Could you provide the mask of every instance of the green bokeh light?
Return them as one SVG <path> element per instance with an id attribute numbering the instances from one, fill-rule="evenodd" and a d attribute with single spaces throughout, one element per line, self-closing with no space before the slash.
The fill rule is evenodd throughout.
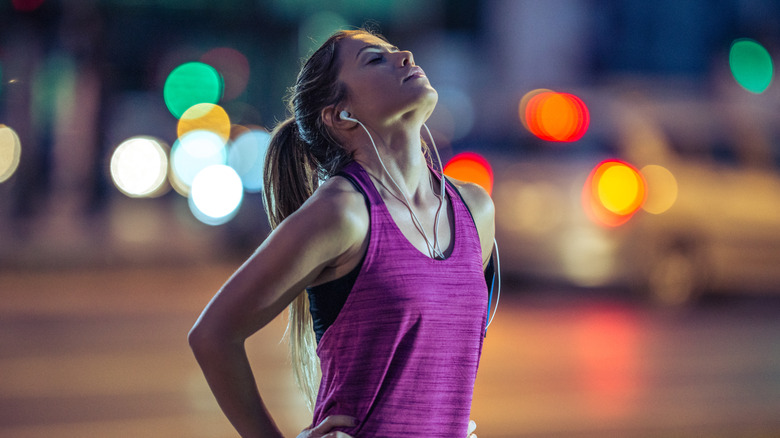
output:
<path id="1" fill-rule="evenodd" d="M 199 103 L 209 103 L 214 104 L 218 103 L 222 96 L 224 87 L 223 79 L 216 69 L 207 64 L 199 62 L 189 62 L 179 66 L 170 73 L 164 85 L 164 98 L 167 108 L 176 118 L 180 118 L 185 111 L 192 106 Z"/>
<path id="2" fill-rule="evenodd" d="M 732 43 L 729 55 L 729 63 L 732 74 L 739 85 L 751 92 L 756 94 L 764 92 L 769 86 L 771 82 L 773 74 L 773 65 L 771 56 L 763 46 L 754 40 L 746 39 L 738 39 Z"/>

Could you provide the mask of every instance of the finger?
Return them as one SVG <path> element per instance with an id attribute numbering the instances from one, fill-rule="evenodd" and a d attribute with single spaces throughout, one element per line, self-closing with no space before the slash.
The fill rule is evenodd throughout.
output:
<path id="1" fill-rule="evenodd" d="M 332 432 L 325 435 L 321 438 L 353 438 L 352 436 L 347 434 L 343 432 L 338 431 L 336 432 Z"/>
<path id="2" fill-rule="evenodd" d="M 356 420 L 354 417 L 343 415 L 332 415 L 327 417 L 318 425 L 312 429 L 312 432 L 322 435 L 328 434 L 333 428 L 338 427 L 352 427 L 356 425 Z"/>

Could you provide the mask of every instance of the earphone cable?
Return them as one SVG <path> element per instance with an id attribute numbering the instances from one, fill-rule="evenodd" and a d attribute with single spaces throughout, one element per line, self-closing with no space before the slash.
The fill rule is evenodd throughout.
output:
<path id="1" fill-rule="evenodd" d="M 496 269 L 497 289 L 496 301 L 494 307 L 492 314 L 489 319 L 486 325 L 485 330 L 489 327 L 493 320 L 496 314 L 500 298 L 501 286 L 500 262 L 500 258 L 498 246 L 496 239 L 494 237 L 493 243 L 494 243 L 496 258 Z"/>
<path id="2" fill-rule="evenodd" d="M 438 247 L 438 240 L 436 235 L 435 235 L 433 245 L 430 241 L 421 222 L 411 206 L 411 203 L 402 189 L 389 172 L 383 161 L 373 138 L 368 130 L 363 123 L 356 119 L 354 119 L 363 129 L 367 134 L 370 140 L 380 162 L 385 172 L 391 180 L 405 200 L 405 204 L 411 215 L 416 226 L 423 236 L 429 251 L 429 254 L 434 258 L 445 258 L 442 252 Z M 438 211 L 434 225 L 434 233 L 437 234 L 438 228 Z M 439 209 L 440 211 L 442 202 L 440 197 L 440 204 Z"/>
<path id="3" fill-rule="evenodd" d="M 434 223 L 434 247 L 439 246 L 438 241 L 438 231 L 439 219 L 442 208 L 446 201 L 445 179 L 442 161 L 435 143 L 435 140 L 430 130 L 424 122 L 423 125 L 427 132 L 430 139 L 439 165 L 440 179 L 441 185 L 439 199 L 439 206 L 436 213 Z"/>

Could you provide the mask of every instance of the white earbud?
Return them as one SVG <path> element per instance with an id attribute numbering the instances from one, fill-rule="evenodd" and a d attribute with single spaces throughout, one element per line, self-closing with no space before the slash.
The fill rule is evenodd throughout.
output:
<path id="1" fill-rule="evenodd" d="M 339 117 L 343 120 L 355 122 L 358 122 L 358 120 L 354 118 L 351 117 L 350 113 L 345 110 L 344 110 L 339 113 Z"/>

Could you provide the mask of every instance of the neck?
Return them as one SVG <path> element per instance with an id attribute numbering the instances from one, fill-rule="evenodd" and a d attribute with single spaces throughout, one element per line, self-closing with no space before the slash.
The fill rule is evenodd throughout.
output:
<path id="1" fill-rule="evenodd" d="M 379 180 L 381 184 L 392 191 L 396 190 L 395 183 L 412 204 L 420 202 L 431 192 L 429 169 L 422 151 L 422 144 L 420 136 L 420 126 L 415 125 L 404 129 L 386 129 L 375 130 L 366 125 L 376 146 L 376 151 L 370 139 L 362 127 L 358 127 L 358 136 L 361 146 L 355 151 L 355 159 L 375 178 Z"/>
<path id="2" fill-rule="evenodd" d="M 416 207 L 423 211 L 428 210 L 429 200 L 434 193 L 431 177 L 421 146 L 419 127 L 414 131 L 407 130 L 385 131 L 385 135 L 377 134 L 379 145 L 365 125 L 359 123 L 369 139 L 373 152 L 363 153 L 368 148 L 360 148 L 356 151 L 355 159 L 362 164 L 368 173 L 393 197 L 399 200 L 408 210 L 415 226 L 425 240 L 431 258 L 444 258 L 443 253 L 438 242 L 438 227 L 440 215 L 445 198 L 442 179 L 441 193 L 438 197 L 438 206 L 433 221 L 431 238 L 426 231 L 426 225 L 415 212 Z M 392 182 L 393 188 L 386 184 L 387 179 Z M 381 149 L 379 144 L 386 146 Z"/>

